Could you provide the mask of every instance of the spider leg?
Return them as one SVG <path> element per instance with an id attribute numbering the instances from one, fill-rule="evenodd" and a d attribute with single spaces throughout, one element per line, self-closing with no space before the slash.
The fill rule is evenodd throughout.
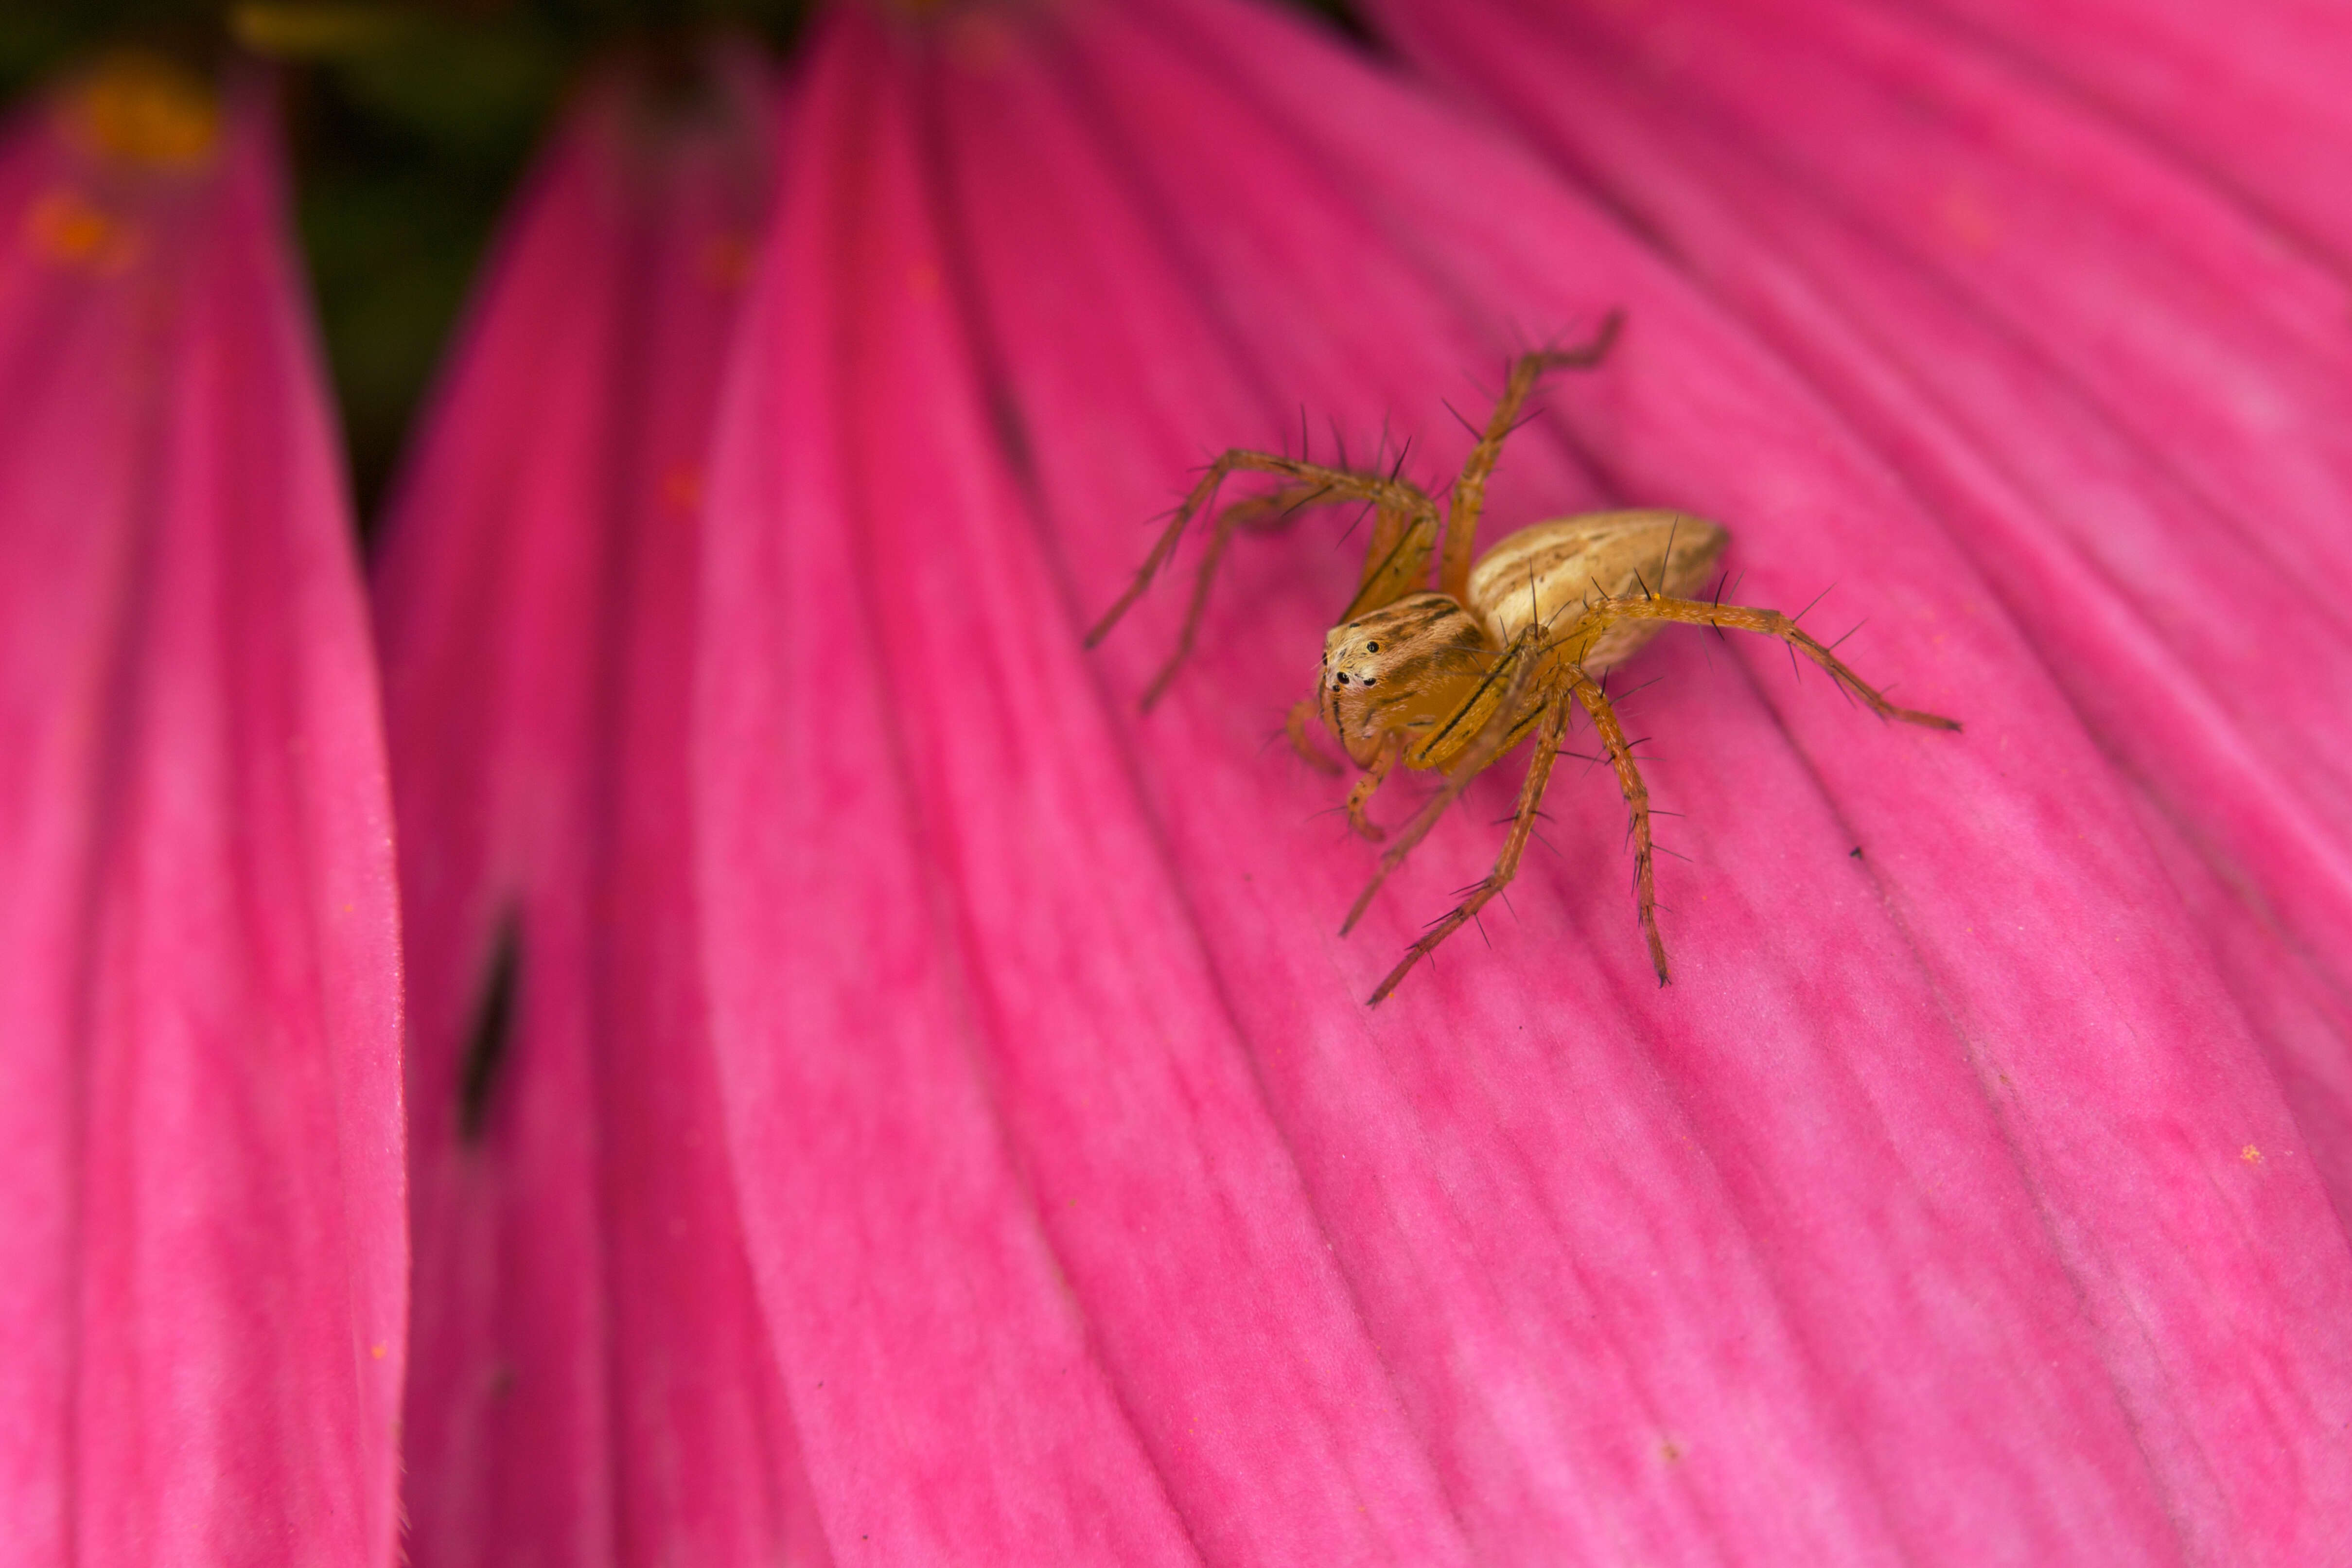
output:
<path id="1" fill-rule="evenodd" d="M 1476 526 L 1488 483 L 1506 439 L 1517 426 L 1525 401 L 1543 374 L 1553 369 L 1592 368 L 1607 356 L 1623 323 L 1622 310 L 1612 310 L 1590 341 L 1571 350 L 1528 353 L 1514 360 L 1483 436 L 1468 456 L 1452 494 L 1440 570 L 1439 591 L 1464 601 L 1474 560 Z"/>
<path id="2" fill-rule="evenodd" d="M 1601 687 L 1581 668 L 1570 666 L 1567 686 L 1592 719 L 1627 803 L 1635 858 L 1639 921 L 1661 985 L 1670 982 L 1668 962 L 1655 920 L 1654 849 L 1648 794 L 1612 706 Z"/>
<path id="3" fill-rule="evenodd" d="M 1951 731 L 1963 728 L 1957 720 L 1895 705 L 1787 616 L 1778 611 L 1654 595 L 1638 597 L 1610 598 L 1590 605 L 1559 640 L 1571 658 L 1589 648 L 1610 626 L 1623 620 L 1664 620 L 1750 631 L 1778 637 L 1827 670 L 1842 688 L 1884 719 Z"/>
<path id="4" fill-rule="evenodd" d="M 1342 772 L 1340 766 L 1329 759 L 1309 738 L 1312 725 L 1320 716 L 1317 699 L 1307 698 L 1293 705 L 1287 715 L 1286 731 L 1291 744 L 1298 755 L 1317 771 L 1336 776 Z"/>
<path id="5" fill-rule="evenodd" d="M 1371 796 L 1381 786 L 1404 752 L 1404 732 L 1392 731 L 1384 738 L 1372 764 L 1351 789 L 1347 805 L 1349 826 L 1361 837 L 1376 842 L 1385 837 L 1385 831 L 1366 816 L 1366 807 Z"/>
<path id="6" fill-rule="evenodd" d="M 1412 522 L 1399 532 L 1433 542 L 1437 529 L 1434 503 L 1415 486 L 1390 477 L 1357 473 L 1262 452 L 1231 449 L 1215 459 L 1178 508 L 1126 590 L 1089 631 L 1084 646 L 1093 648 L 1108 634 L 1166 565 L 1191 519 L 1211 506 L 1225 478 L 1236 470 L 1273 474 L 1293 482 L 1270 497 L 1243 502 L 1219 514 L 1207 556 L 1202 563 L 1176 651 L 1148 687 L 1143 704 L 1147 709 L 1158 699 L 1192 647 L 1216 568 L 1235 526 L 1265 527 L 1264 518 L 1331 501 L 1368 500 Z M 1411 589 L 1401 587 L 1379 602 L 1384 603 Z M 1425 563 L 1428 543 L 1423 544 L 1421 561 Z"/>
<path id="7" fill-rule="evenodd" d="M 1156 704 L 1192 649 L 1218 568 L 1237 528 L 1246 528 L 1254 531 L 1273 531 L 1294 519 L 1300 510 L 1322 499 L 1320 487 L 1292 484 L 1262 497 L 1252 497 L 1227 506 L 1218 513 L 1207 549 L 1197 570 L 1192 593 L 1175 647 L 1146 688 L 1139 704 L 1148 713 Z M 1087 647 L 1109 624 L 1108 616 L 1104 626 L 1089 636 Z"/>
<path id="8" fill-rule="evenodd" d="M 1466 788 L 1471 779 L 1498 760 L 1524 732 L 1539 658 L 1536 657 L 1539 629 L 1532 626 L 1522 632 L 1496 665 L 1510 671 L 1503 697 L 1475 737 L 1446 771 L 1444 784 L 1405 826 L 1382 856 L 1372 879 L 1352 906 L 1339 931 L 1344 937 L 1359 921 L 1383 884 Z"/>
<path id="9" fill-rule="evenodd" d="M 1503 892 L 1517 873 L 1526 845 L 1532 835 L 1541 802 L 1560 745 L 1570 710 L 1555 689 L 1538 726 L 1537 739 L 1510 830 L 1492 871 L 1464 900 L 1417 940 L 1369 998 L 1368 1005 L 1377 1005 L 1391 994 L 1412 968 L 1462 926 L 1475 919 L 1486 905 Z"/>

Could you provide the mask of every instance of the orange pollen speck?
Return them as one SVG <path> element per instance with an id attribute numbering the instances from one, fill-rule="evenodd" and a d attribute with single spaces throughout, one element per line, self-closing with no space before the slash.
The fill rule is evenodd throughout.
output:
<path id="1" fill-rule="evenodd" d="M 730 232 L 712 236 L 703 243 L 698 257 L 698 269 L 704 280 L 716 288 L 731 289 L 740 287 L 750 279 L 755 258 L 753 245 L 743 237 Z"/>
<path id="2" fill-rule="evenodd" d="M 207 162 L 219 137 L 219 109 L 215 96 L 205 84 L 169 61 L 142 54 L 121 54 L 102 62 L 68 95 L 62 107 L 68 133 L 84 146 L 105 157 L 153 169 L 185 170 Z"/>
<path id="3" fill-rule="evenodd" d="M 104 273 L 118 272 L 134 259 L 139 247 L 135 228 L 101 209 L 80 191 L 60 187 L 42 194 L 26 209 L 24 223 L 24 239 L 32 251 L 58 264 Z"/>
<path id="4" fill-rule="evenodd" d="M 661 482 L 663 502 L 673 510 L 683 514 L 692 514 L 699 508 L 703 491 L 702 477 L 699 468 L 692 465 L 681 465 L 669 469 Z"/>

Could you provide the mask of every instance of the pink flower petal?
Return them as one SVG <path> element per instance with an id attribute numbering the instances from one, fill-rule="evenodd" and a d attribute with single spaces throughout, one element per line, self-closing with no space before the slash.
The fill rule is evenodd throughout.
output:
<path id="1" fill-rule="evenodd" d="M 395 1552 L 395 1427 L 405 1341 L 397 934 L 384 763 L 351 527 L 320 375 L 288 253 L 270 104 L 247 84 L 221 123 L 204 92 L 152 65 L 121 62 L 19 119 L 0 144 L 0 1054 L 9 1091 L 0 1098 L 0 1539 L 16 1562 L 388 1564 Z"/>
<path id="2" fill-rule="evenodd" d="M 2326 1025 L 2263 1026 L 2307 1140 L 2334 1150 L 2322 1166 L 2340 1205 L 2352 1199 L 2352 1106 L 2341 1067 L 2352 1021 L 2352 731 L 2342 723 L 2343 691 L 2352 688 L 2352 639 L 2333 600 L 2294 559 L 2296 536 L 2326 537 L 2317 519 L 2270 521 L 2207 496 L 2129 427 L 2176 405 L 2215 401 L 2210 387 L 2149 391 L 2126 418 L 2043 346 L 2099 327 L 2060 313 L 2025 317 L 1965 282 L 1942 287 L 1878 228 L 1854 221 L 1836 196 L 1781 170 L 1772 144 L 1716 132 L 1686 91 L 1648 89 L 1612 54 L 1495 9 L 1406 5 L 1391 13 L 1409 46 L 1510 111 L 1801 363 L 1946 520 L 1952 540 L 1974 557 L 2108 753 L 2157 800 L 2157 833 L 2200 846 L 2220 876 L 2247 896 L 2200 905 L 2234 994 L 2258 1012 L 2284 994 L 2308 993 Z M 1969 114 L 2054 129 L 2047 142 L 2098 151 L 2111 176 L 2085 186 L 2108 199 L 2179 181 L 1979 63 Z M 2132 237 L 2132 265 L 2191 264 L 2180 252 L 2259 252 L 2267 239 L 2206 193 L 2174 193 L 2179 225 Z M 2116 257 L 2086 253 L 2083 231 L 2037 237 L 2021 266 L 2128 271 Z M 2051 169 L 2027 162 L 1998 169 L 2018 208 L 2047 212 L 2068 205 Z M 2242 353 L 2231 379 L 2259 382 L 2265 367 Z M 1904 79 L 1917 121 L 1930 100 L 1914 75 Z M 2328 285 L 2306 266 L 2294 285 L 2307 294 Z"/>
<path id="3" fill-rule="evenodd" d="M 2248 199 L 2299 238 L 2333 254 L 2335 266 L 2352 254 L 2352 196 L 2343 178 L 2343 149 L 2352 138 L 2352 101 L 2343 90 L 2352 70 L 2352 38 L 2340 10 L 2326 0 L 2276 0 L 2233 9 L 2225 16 L 2193 0 L 1941 0 L 1944 14 L 2035 66 L 2232 194 Z"/>
<path id="4" fill-rule="evenodd" d="M 2274 1082 L 2117 777 L 1995 589 L 1851 428 L 1739 327 L 1528 160 L 1294 27 L 1218 4 L 888 27 L 852 15 L 824 32 L 715 475 L 698 741 L 713 1016 L 754 1266 L 827 1531 L 882 1561 L 1152 1560 L 1843 1562 L 2311 1560 L 2352 1500 L 2336 1456 L 2352 1398 L 2352 1258 Z M 1268 744 L 1355 573 L 1324 524 L 1239 549 L 1195 665 L 1150 721 L 1130 711 L 1184 596 L 1171 584 L 1096 657 L 1077 640 L 1145 548 L 1143 523 L 1216 448 L 1296 443 L 1301 405 L 1369 447 L 1386 420 L 1435 476 L 1467 445 L 1438 401 L 1478 403 L 1507 351 L 1621 307 L 1632 324 L 1608 369 L 1551 390 L 1552 416 L 1517 437 L 1492 501 L 1499 530 L 1615 498 L 1690 506 L 1731 522 L 1749 601 L 1797 605 L 1838 581 L 1865 668 L 1971 721 L 1964 739 L 1882 728 L 1785 672 L 1776 649 L 1667 642 L 1646 657 L 1653 788 L 1685 817 L 1667 884 L 1679 984 L 1658 992 L 1632 928 L 1617 806 L 1604 777 L 1555 783 L 1542 857 L 1483 946 L 1462 938 L 1377 1014 L 1359 1004 L 1419 923 L 1491 859 L 1507 781 L 1474 792 L 1348 942 L 1330 934 L 1368 867 L 1324 816 L 1334 791 Z"/>
<path id="5" fill-rule="evenodd" d="M 723 356 L 761 223 L 771 130 L 758 67 L 729 58 L 710 102 L 667 110 L 618 77 L 604 80 L 574 109 L 518 215 L 391 523 L 378 592 L 410 928 L 416 1352 L 405 1424 L 412 1558 L 419 1563 L 823 1562 L 793 1497 L 798 1469 L 746 1268 L 704 1029 L 688 876 L 686 738 L 705 450 Z"/>
<path id="6" fill-rule="evenodd" d="M 782 215 L 715 481 L 703 668 L 704 854 L 715 1022 L 754 1258 L 828 1532 L 876 1563 L 1183 1562 L 1265 1545 L 1275 1560 L 1350 1561 L 1400 1539 L 1431 1563 L 1465 1559 L 1264 1114 L 1194 954 L 1160 941 L 1183 927 L 1066 625 L 1038 612 L 1034 567 L 974 547 L 1027 542 L 1020 498 L 972 385 L 913 140 L 912 79 L 890 44 L 854 15 L 829 31 L 790 135 Z M 1017 918 L 1054 961 L 984 975 L 966 967 L 959 885 L 990 889 L 985 919 Z M 933 804 L 952 780 L 986 818 L 958 821 Z M 1017 1058 L 998 1052 L 1007 1006 L 1029 1023 Z M 923 624 L 912 595 L 958 606 L 943 624 Z M 1103 903 L 1072 897 L 1089 866 L 1104 877 Z M 971 721 L 942 730 L 939 707 L 961 705 Z"/>

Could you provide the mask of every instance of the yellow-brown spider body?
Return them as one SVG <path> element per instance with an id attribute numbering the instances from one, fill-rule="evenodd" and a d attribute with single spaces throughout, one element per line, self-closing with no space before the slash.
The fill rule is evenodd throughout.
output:
<path id="1" fill-rule="evenodd" d="M 1472 564 L 1462 602 L 1438 592 L 1415 593 L 1333 628 L 1327 634 L 1318 710 L 1325 724 L 1358 767 L 1373 768 L 1387 733 L 1403 736 L 1402 763 L 1413 769 L 1444 769 L 1462 757 L 1503 697 L 1504 682 L 1494 678 L 1499 658 L 1532 626 L 1559 633 L 1580 624 L 1593 605 L 1638 594 L 1685 596 L 1699 589 L 1721 556 L 1729 535 L 1715 523 L 1667 510 L 1640 510 L 1596 513 L 1538 524 L 1506 536 Z M 1534 679 L 1540 685 L 1565 661 L 1596 676 L 1622 662 L 1663 627 L 1659 621 L 1632 621 L 1589 628 L 1580 647 L 1554 636 L 1544 640 Z M 1520 721 L 1530 728 L 1540 712 Z"/>
<path id="2" fill-rule="evenodd" d="M 1307 736 L 1309 717 L 1318 716 L 1362 773 L 1347 801 L 1350 826 L 1370 839 L 1388 837 L 1365 814 L 1371 796 L 1396 765 L 1443 772 L 1444 783 L 1393 839 L 1341 929 L 1350 930 L 1384 881 L 1476 775 L 1531 734 L 1536 741 L 1506 842 L 1491 874 L 1416 942 L 1369 999 L 1384 1000 L 1416 963 L 1480 911 L 1515 876 L 1571 714 L 1590 716 L 1630 811 L 1640 922 L 1660 984 L 1670 976 L 1656 919 L 1648 792 L 1600 678 L 1672 620 L 1779 637 L 1885 719 L 1956 731 L 1956 721 L 1894 705 L 1782 613 L 1695 597 L 1729 541 L 1719 525 L 1677 512 L 1654 510 L 1601 512 L 1538 524 L 1513 533 L 1474 560 L 1475 530 L 1486 484 L 1526 397 L 1547 368 L 1590 368 L 1603 360 L 1621 323 L 1613 314 L 1592 341 L 1576 351 L 1521 355 L 1454 487 L 1444 521 L 1428 492 L 1392 475 L 1356 472 L 1240 448 L 1219 457 L 1183 501 L 1129 588 L 1087 637 L 1089 647 L 1107 634 L 1167 562 L 1190 519 L 1209 508 L 1224 477 L 1235 470 L 1272 474 L 1286 481 L 1271 493 L 1230 505 L 1217 518 L 1176 650 L 1143 695 L 1148 710 L 1191 650 L 1216 567 L 1236 528 L 1267 526 L 1319 503 L 1369 502 L 1376 518 L 1357 593 L 1327 637 L 1317 696 L 1293 708 L 1288 731 L 1302 757 L 1330 770 Z"/>

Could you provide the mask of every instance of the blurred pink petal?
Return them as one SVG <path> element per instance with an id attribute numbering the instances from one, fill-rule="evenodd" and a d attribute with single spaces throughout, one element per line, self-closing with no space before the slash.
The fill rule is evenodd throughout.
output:
<path id="1" fill-rule="evenodd" d="M 121 61 L 18 119 L 0 142 L 0 1536 L 13 1563 L 389 1565 L 395 1552 L 394 1447 L 407 1295 L 399 1089 L 399 954 L 384 763 L 350 518 L 320 376 L 287 247 L 270 105 L 247 85 L 221 123 L 208 96 L 156 65 Z"/>
<path id="2" fill-rule="evenodd" d="M 789 1496 L 797 1467 L 745 1267 L 699 999 L 698 922 L 688 894 L 687 730 L 704 453 L 724 353 L 761 223 L 771 132 L 760 67 L 729 56 L 702 100 L 667 106 L 626 75 L 607 76 L 575 106 L 520 207 L 392 520 L 378 589 L 411 954 L 415 1352 L 404 1428 L 412 1557 L 423 1568 L 443 1564 L 823 1562 Z"/>
<path id="3" fill-rule="evenodd" d="M 1769 36 L 1811 63 L 1806 103 L 1900 101 L 1875 141 L 1943 142 L 1910 150 L 1922 168 L 1946 165 L 1974 126 L 2004 125 L 2016 153 L 1979 179 L 1997 198 L 2008 287 L 1969 255 L 1912 254 L 1891 216 L 1856 213 L 1863 197 L 1897 207 L 1911 197 L 1795 168 L 1770 130 L 1797 117 L 1790 102 L 1729 130 L 1685 80 L 1694 50 L 1659 46 L 1665 79 L 1650 81 L 1600 35 L 1514 18 L 1507 6 L 1389 2 L 1384 10 L 1406 46 L 1507 111 L 1805 368 L 1937 510 L 2024 629 L 2106 752 L 2154 800 L 2150 828 L 2189 888 L 2211 882 L 2235 896 L 2191 899 L 2232 989 L 2254 1016 L 2340 1210 L 2352 1200 L 2352 729 L 2341 721 L 2352 654 L 2341 608 L 2302 548 L 2341 541 L 2348 495 L 2318 511 L 2265 510 L 2237 492 L 2204 493 L 2175 460 L 2179 443 L 2152 446 L 2131 427 L 2225 417 L 2214 405 L 2240 395 L 2301 410 L 2308 391 L 2284 379 L 2293 343 L 2267 354 L 2227 309 L 2217 321 L 2149 296 L 2135 301 L 2152 338 L 2168 322 L 2197 371 L 2150 384 L 2126 412 L 2084 377 L 2064 346 L 2112 331 L 2113 298 L 2067 310 L 2057 276 L 2187 275 L 2200 254 L 2257 256 L 2273 246 L 2234 206 L 1990 61 L 1932 34 L 1860 26 L 1871 51 L 1801 8 Z M 2331 295 L 2336 285 L 2316 266 L 2273 255 L 2264 297 Z M 1664 6 L 1649 13 L 1661 36 L 1717 37 L 1732 26 L 1702 5 L 1679 20 Z M 2305 457 L 2282 434 L 2282 461 Z M 1723 76 L 1752 94 L 1744 68 Z"/>
<path id="4" fill-rule="evenodd" d="M 2279 1089 L 2120 778 L 2000 592 L 1850 425 L 1727 316 L 1532 161 L 1289 23 L 1195 1 L 887 25 L 852 12 L 823 29 L 714 474 L 697 741 L 713 1028 L 761 1295 L 826 1529 L 878 1561 L 2311 1562 L 2347 1521 L 2352 1257 Z M 1358 1004 L 1420 923 L 1490 861 L 1513 780 L 1475 790 L 1350 941 L 1331 935 L 1369 863 L 1324 814 L 1336 793 L 1269 744 L 1355 574 L 1334 525 L 1239 547 L 1196 663 L 1148 721 L 1131 710 L 1184 597 L 1169 584 L 1095 657 L 1077 639 L 1146 548 L 1145 522 L 1217 448 L 1296 443 L 1302 408 L 1369 448 L 1385 423 L 1438 476 L 1467 445 L 1439 400 L 1482 406 L 1507 353 L 1623 306 L 1632 325 L 1601 374 L 1562 383 L 1504 460 L 1492 531 L 1616 500 L 1686 506 L 1730 523 L 1746 600 L 1796 607 L 1834 581 L 1864 669 L 1970 721 L 1964 739 L 1876 726 L 1762 647 L 1669 640 L 1643 658 L 1653 789 L 1685 816 L 1666 881 L 1678 984 L 1656 990 L 1633 929 L 1618 804 L 1604 776 L 1554 784 L 1549 839 L 1483 945 L 1461 938 L 1377 1014 Z"/>
<path id="5" fill-rule="evenodd" d="M 2232 197 L 2241 198 L 2338 267 L 2352 255 L 2352 193 L 2344 178 L 2344 148 L 2352 142 L 2352 36 L 2340 8 L 2326 0 L 2260 0 L 2220 15 L 2199 0 L 1940 0 L 1939 11 L 1958 27 L 2047 73 L 2049 85 L 2118 119 Z"/>

